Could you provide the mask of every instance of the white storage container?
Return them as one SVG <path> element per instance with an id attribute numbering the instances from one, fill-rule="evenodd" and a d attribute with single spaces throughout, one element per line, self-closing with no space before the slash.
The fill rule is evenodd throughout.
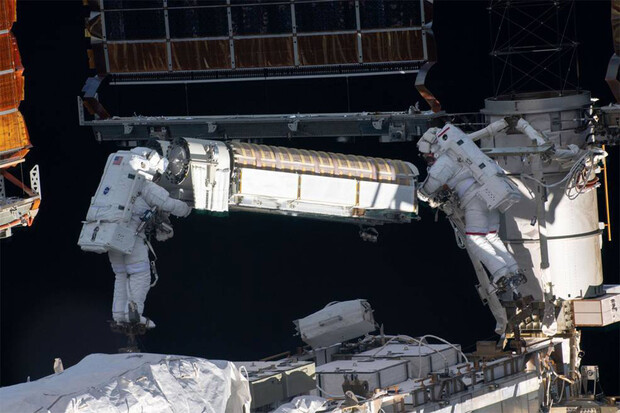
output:
<path id="1" fill-rule="evenodd" d="M 322 390 L 321 394 L 324 398 L 333 395 L 343 395 L 343 385 L 347 380 L 349 381 L 357 379 L 361 382 L 367 382 L 369 393 L 380 388 L 385 388 L 407 380 L 408 372 L 407 361 L 403 360 L 373 359 L 354 359 L 352 360 L 345 360 L 335 361 L 316 367 L 317 380 L 318 384 Z"/>
<path id="2" fill-rule="evenodd" d="M 262 361 L 234 362 L 235 366 L 241 369 L 243 375 L 246 369 L 250 385 L 250 390 L 252 397 L 252 409 L 270 405 L 277 402 L 281 402 L 316 389 L 315 374 L 315 363 L 308 361 L 277 360 L 279 361 Z"/>
<path id="3" fill-rule="evenodd" d="M 611 286 L 605 285 L 604 287 L 606 294 L 602 296 L 591 299 L 572 300 L 575 324 L 577 327 L 596 326 L 600 327 L 609 325 L 620 321 L 620 286 Z"/>
<path id="4" fill-rule="evenodd" d="M 375 330 L 376 328 L 372 309 L 369 303 L 365 300 L 361 299 L 330 303 L 324 308 L 304 318 L 294 321 L 303 341 L 315 348 L 328 346 L 358 337 Z"/>
<path id="5" fill-rule="evenodd" d="M 460 360 L 458 351 L 454 348 L 445 344 L 427 344 L 420 346 L 416 344 L 406 344 L 394 343 L 387 345 L 381 349 L 372 349 L 354 356 L 356 358 L 382 358 L 400 360 L 406 360 L 408 363 L 409 378 L 415 378 L 426 377 L 430 372 L 437 371 L 441 371 L 448 367 L 458 364 Z M 460 349 L 460 344 L 455 346 Z"/>

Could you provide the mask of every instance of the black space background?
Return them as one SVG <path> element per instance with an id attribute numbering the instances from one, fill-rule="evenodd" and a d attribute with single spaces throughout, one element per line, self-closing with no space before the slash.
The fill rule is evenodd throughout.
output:
<path id="1" fill-rule="evenodd" d="M 474 288 L 475 274 L 465 252 L 456 247 L 450 225 L 442 218 L 435 224 L 431 210 L 424 208 L 421 222 L 381 227 L 377 245 L 360 241 L 356 226 L 236 212 L 225 219 L 196 214 L 175 223 L 176 237 L 164 244 L 156 244 L 160 282 L 149 294 L 145 313 L 159 325 L 142 340 L 144 351 L 238 360 L 256 359 L 300 346 L 291 321 L 315 311 L 331 301 L 366 297 L 375 309 L 376 319 L 385 325 L 386 332 L 413 335 L 432 333 L 471 349 L 477 339 L 493 338 L 494 319 L 481 304 Z M 21 105 L 35 147 L 27 158 L 28 167 L 37 163 L 41 167 L 43 202 L 33 227 L 16 231 L 11 239 L 1 241 L 1 386 L 50 375 L 54 357 L 61 357 L 66 368 L 93 352 L 113 353 L 123 342 L 108 330 L 113 282 L 107 256 L 81 252 L 76 242 L 91 196 L 97 186 L 106 157 L 116 147 L 96 142 L 90 129 L 78 127 L 76 99 L 89 72 L 86 59 L 82 2 L 19 2 L 15 32 L 26 71 L 26 99 Z M 350 78 L 348 99 L 345 79 L 221 84 L 190 86 L 186 103 L 183 86 L 126 89 L 108 95 L 108 105 L 120 107 L 118 114 L 186 114 L 228 114 L 403 110 L 422 98 L 414 91 L 414 75 Z M 483 106 L 483 98 L 491 94 L 487 2 L 439 2 L 435 5 L 434 24 L 439 62 L 429 78 L 431 87 L 449 112 L 476 111 Z M 612 47 L 608 1 L 581 1 L 577 3 L 581 85 L 607 104 L 612 97 L 603 79 Z M 606 393 L 619 394 L 620 324 L 611 328 L 584 330 L 582 346 L 586 352 L 584 364 L 599 364 Z M 340 145 L 330 141 L 294 141 L 287 145 L 411 160 L 424 172 L 413 144 L 384 145 L 368 141 Z M 612 243 L 604 242 L 603 257 L 606 283 L 619 283 L 618 148 L 612 148 L 609 159 L 612 196 L 612 219 L 616 229 Z"/>

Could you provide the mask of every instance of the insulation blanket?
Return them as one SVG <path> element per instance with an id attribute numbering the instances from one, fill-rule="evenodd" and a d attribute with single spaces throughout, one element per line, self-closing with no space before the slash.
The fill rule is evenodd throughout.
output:
<path id="1" fill-rule="evenodd" d="M 290 402 L 280 406 L 275 410 L 270 413 L 315 413 L 323 409 L 327 405 L 327 400 L 323 398 L 316 396 L 300 396 L 295 398 Z"/>
<path id="2" fill-rule="evenodd" d="M 194 357 L 138 353 L 128 354 L 91 354 L 75 365 L 62 372 L 31 382 L 0 388 L 0 411 L 4 413 L 49 412 L 151 412 L 178 412 L 233 413 L 249 412 L 251 398 L 247 380 L 232 363 L 225 361 L 211 361 Z"/>

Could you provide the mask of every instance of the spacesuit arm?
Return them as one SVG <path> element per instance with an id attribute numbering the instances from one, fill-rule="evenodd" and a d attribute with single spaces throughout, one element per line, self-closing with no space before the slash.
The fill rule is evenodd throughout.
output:
<path id="1" fill-rule="evenodd" d="M 419 198 L 424 201 L 428 202 L 431 197 L 442 189 L 444 189 L 445 182 L 443 182 L 439 179 L 429 174 L 427 178 L 419 189 Z"/>
<path id="2" fill-rule="evenodd" d="M 191 208 L 184 202 L 170 197 L 168 191 L 153 182 L 147 181 L 141 195 L 147 204 L 152 207 L 155 206 L 161 211 L 170 213 L 178 217 L 187 217 L 191 212 Z"/>
<path id="3" fill-rule="evenodd" d="M 505 119 L 501 119 L 490 124 L 484 128 L 469 134 L 468 133 L 468 137 L 474 142 L 478 140 L 492 136 L 505 129 L 510 125 Z"/>
<path id="4" fill-rule="evenodd" d="M 451 167 L 454 162 L 447 155 L 443 155 L 429 168 L 427 177 L 418 191 L 425 197 L 431 197 L 444 188 L 448 181 L 454 174 L 453 168 Z"/>

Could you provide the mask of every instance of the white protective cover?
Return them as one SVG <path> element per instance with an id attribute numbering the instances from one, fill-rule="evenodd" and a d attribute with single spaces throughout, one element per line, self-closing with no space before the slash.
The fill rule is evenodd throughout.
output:
<path id="1" fill-rule="evenodd" d="M 489 209 L 497 209 L 504 212 L 523 197 L 516 186 L 506 177 L 504 172 L 497 164 L 481 151 L 477 145 L 459 128 L 451 124 L 447 124 L 437 135 L 438 144 L 446 154 L 458 162 L 467 165 L 473 176 L 480 185 L 479 190 L 474 194 L 485 201 Z M 466 204 L 469 200 L 463 199 L 461 204 Z"/>
<path id="2" fill-rule="evenodd" d="M 232 363 L 225 361 L 211 361 L 195 357 L 136 353 L 132 354 L 91 354 L 75 365 L 62 372 L 31 382 L 0 388 L 0 411 L 9 413 L 46 412 L 115 412 L 168 412 L 241 413 L 250 411 L 250 395 L 247 381 Z"/>
<path id="3" fill-rule="evenodd" d="M 327 404 L 327 400 L 321 397 L 315 396 L 311 396 L 308 395 L 304 396 L 300 396 L 295 398 L 290 402 L 280 406 L 275 410 L 271 413 L 314 413 L 319 411 Z"/>
<path id="4" fill-rule="evenodd" d="M 304 318 L 294 321 L 303 341 L 315 348 L 329 346 L 333 344 L 359 337 L 376 329 L 372 308 L 366 300 L 360 299 L 355 300 L 330 303 L 324 308 Z"/>

